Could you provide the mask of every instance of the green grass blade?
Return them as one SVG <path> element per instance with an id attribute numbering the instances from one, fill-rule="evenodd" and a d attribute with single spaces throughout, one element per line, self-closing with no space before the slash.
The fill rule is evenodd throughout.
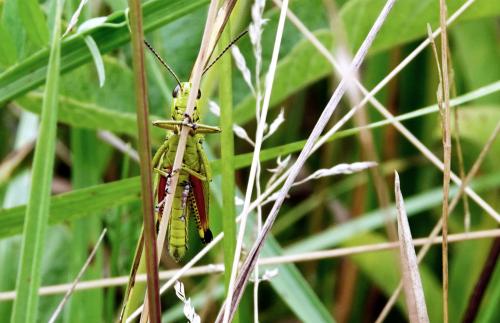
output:
<path id="1" fill-rule="evenodd" d="M 15 63 L 17 54 L 15 45 L 13 40 L 11 36 L 8 32 L 4 27 L 2 21 L 0 21 L 0 39 L 3 39 L 0 43 L 0 66 L 4 66 L 3 67 L 11 65 Z"/>
<path id="2" fill-rule="evenodd" d="M 50 199 L 55 150 L 57 122 L 57 110 L 58 104 L 57 99 L 59 82 L 60 60 L 60 23 L 63 0 L 57 0 L 56 15 L 52 39 L 45 92 L 45 96 L 43 104 L 40 131 L 35 150 L 32 180 L 32 187 L 26 212 L 20 264 L 17 281 L 17 297 L 14 303 L 12 318 L 12 322 L 36 322 L 38 307 L 38 289 L 40 285 L 41 271 L 41 263 L 44 247 L 48 219 L 49 215 Z"/>
<path id="3" fill-rule="evenodd" d="M 220 57 L 219 68 L 220 81 L 219 86 L 219 96 L 221 108 L 220 125 L 222 131 L 221 136 L 221 160 L 225 160 L 221 167 L 222 187 L 222 208 L 225 212 L 222 220 L 224 236 L 223 244 L 224 254 L 224 264 L 226 269 L 224 278 L 226 293 L 229 287 L 233 261 L 236 244 L 236 231 L 235 188 L 234 151 L 234 137 L 232 128 L 233 124 L 232 85 L 232 71 L 231 56 L 228 54 Z M 219 46 L 219 51 L 222 52 L 227 44 L 231 42 L 230 24 L 228 23 L 225 30 L 222 34 Z M 239 315 L 237 311 L 233 319 L 235 323 L 239 322 Z"/>
<path id="4" fill-rule="evenodd" d="M 0 75 L 0 106 L 5 102 L 41 85 L 45 80 L 47 69 L 46 63 L 49 56 L 49 49 L 42 49 Z M 148 32 L 156 29 L 163 25 L 175 20 L 207 3 L 209 0 L 188 0 L 172 1 L 154 0 L 143 4 L 144 26 L 144 31 Z M 109 16 L 107 22 L 122 26 L 113 28 L 104 26 L 88 31 L 89 35 L 96 41 L 102 55 L 130 41 L 130 35 L 126 24 L 124 12 L 120 11 Z M 64 40 L 62 44 L 60 69 L 62 73 L 66 72 L 92 60 L 92 56 L 87 47 L 84 40 L 81 36 L 71 36 Z"/>
<path id="5" fill-rule="evenodd" d="M 97 212 L 105 210 L 134 201 L 138 201 L 140 197 L 140 190 L 139 177 L 135 177 L 114 182 L 107 184 L 103 184 L 81 189 L 51 197 L 50 202 L 50 209 L 49 224 L 55 224 L 64 221 L 71 221 L 91 214 Z M 24 216 L 26 212 L 26 205 L 13 208 L 0 210 L 0 237 L 12 236 L 21 232 L 25 221 Z"/>

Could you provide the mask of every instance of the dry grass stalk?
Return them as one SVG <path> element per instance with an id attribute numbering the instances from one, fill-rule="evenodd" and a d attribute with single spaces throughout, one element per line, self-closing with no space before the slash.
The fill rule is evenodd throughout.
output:
<path id="1" fill-rule="evenodd" d="M 297 160 L 291 168 L 289 177 L 287 178 L 269 215 L 258 238 L 242 266 L 240 275 L 234 289 L 235 296 L 234 301 L 229 297 L 226 305 L 224 305 L 224 322 L 230 321 L 238 305 L 249 277 L 256 263 L 259 254 L 265 240 L 277 216 L 279 210 L 288 192 L 312 150 L 316 141 L 317 141 L 346 90 L 346 85 L 353 80 L 354 74 L 361 64 L 367 52 L 380 28 L 385 20 L 393 5 L 396 0 L 388 0 L 357 53 L 355 56 L 348 72 L 339 84 L 321 115 Z M 287 2 L 285 1 L 281 11 L 280 21 L 285 15 L 287 7 Z M 217 321 L 221 321 L 222 318 L 220 314 Z"/>
<path id="2" fill-rule="evenodd" d="M 451 214 L 461 198 L 470 182 L 474 177 L 496 138 L 500 132 L 500 120 L 496 126 L 492 134 L 489 138 L 475 162 L 470 171 L 464 179 L 459 188 L 459 190 L 449 205 L 449 213 Z M 384 321 L 390 310 L 395 303 L 402 289 L 402 283 L 401 280 L 398 286 L 393 293 L 380 314 L 375 323 L 380 323 Z M 431 241 L 437 237 L 442 227 L 442 219 L 440 219 L 434 227 L 428 238 L 428 242 L 424 244 L 422 249 L 420 249 L 417 256 L 419 263 L 427 253 L 431 245 Z"/>
<path id="3" fill-rule="evenodd" d="M 309 252 L 305 253 L 264 258 L 259 259 L 259 265 L 277 265 L 289 263 L 293 263 L 313 261 L 343 257 L 372 252 L 377 252 L 400 248 L 399 241 L 373 244 Z M 181 269 L 160 271 L 159 276 L 160 280 L 164 280 L 173 278 L 188 277 L 221 273 L 225 271 L 222 263 L 193 267 L 186 271 L 182 271 L 182 275 L 178 275 Z M 75 291 L 79 291 L 120 286 L 126 285 L 128 281 L 128 276 L 121 276 L 109 278 L 78 282 L 75 287 Z M 472 240 L 493 238 L 500 237 L 500 229 L 493 229 L 466 233 L 452 234 L 448 237 L 450 243 L 463 242 Z M 66 293 L 71 288 L 72 284 L 61 284 L 41 287 L 39 291 L 39 295 L 54 295 Z M 15 299 L 15 291 L 8 291 L 4 292 L 0 292 L 0 301 L 6 301 Z M 423 246 L 430 242 L 427 237 L 414 239 L 412 242 L 414 246 Z M 146 282 L 146 274 L 138 274 L 136 280 L 138 282 Z M 431 244 L 441 244 L 442 237 L 438 236 L 431 240 Z"/>
<path id="4" fill-rule="evenodd" d="M 441 61 L 443 82 L 441 85 L 442 97 L 438 94 L 438 104 L 442 106 L 441 113 L 442 117 L 443 147 L 443 161 L 444 165 L 443 174 L 443 193 L 442 216 L 443 227 L 442 230 L 443 239 L 442 246 L 442 268 L 443 290 L 443 319 L 445 323 L 449 321 L 448 314 L 448 286 L 449 282 L 448 273 L 448 246 L 447 242 L 448 228 L 448 200 L 450 184 L 451 160 L 452 143 L 451 143 L 450 100 L 448 57 L 448 45 L 446 24 L 447 10 L 445 0 L 440 0 L 440 16 L 441 38 Z M 440 103 L 440 100 L 444 100 Z"/>
<path id="5" fill-rule="evenodd" d="M 398 235 L 400 244 L 401 262 L 403 281 L 410 323 L 425 323 L 429 322 L 421 279 L 419 272 L 417 260 L 414 247 L 412 242 L 412 238 L 400 185 L 399 175 L 395 171 L 395 195 L 398 225 Z"/>
<path id="6" fill-rule="evenodd" d="M 83 266 L 82 267 L 73 282 L 67 290 L 66 293 L 54 312 L 48 322 L 50 323 L 54 323 L 62 310 L 65 304 L 69 299 L 86 270 L 88 268 L 96 253 L 108 229 L 104 229 L 101 234 Z"/>
<path id="7" fill-rule="evenodd" d="M 364 128 L 369 122 L 369 117 L 364 109 L 358 109 L 354 117 L 355 122 L 360 129 L 359 137 L 362 148 L 361 150 L 363 159 L 371 160 L 378 163 L 380 159 L 376 150 L 372 133 L 369 129 Z M 345 29 L 338 14 L 334 4 L 326 4 L 331 2 L 324 1 L 330 16 L 332 30 L 336 33 L 336 38 L 339 45 L 338 54 L 346 57 L 341 61 L 351 61 L 352 57 L 348 50 L 347 38 Z M 387 185 L 378 167 L 373 167 L 370 171 L 372 177 L 376 192 L 378 203 L 381 209 L 387 210 L 390 202 L 389 194 Z M 361 83 L 357 77 L 355 82 L 350 85 L 346 92 L 348 100 L 352 106 L 357 106 L 361 102 L 360 91 L 357 85 Z M 390 221 L 390 213 L 385 210 L 386 220 L 386 230 L 390 240 L 396 241 L 397 237 L 396 229 L 393 222 Z M 334 69 L 336 75 L 340 80 L 343 74 L 338 69 Z M 286 13 L 289 18 L 294 14 L 290 10 Z M 273 0 L 280 7 L 281 0 Z"/>
<path id="8" fill-rule="evenodd" d="M 104 131 L 98 131 L 98 137 L 105 142 L 119 151 L 131 158 L 134 162 L 139 162 L 139 156 L 137 151 L 131 147 L 129 143 L 126 142 L 112 132 L 102 130 Z"/>

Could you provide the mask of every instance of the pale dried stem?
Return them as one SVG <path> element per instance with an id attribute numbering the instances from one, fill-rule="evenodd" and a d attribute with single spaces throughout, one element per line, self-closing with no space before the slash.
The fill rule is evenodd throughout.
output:
<path id="1" fill-rule="evenodd" d="M 131 147 L 129 143 L 127 143 L 117 136 L 111 132 L 109 131 L 98 131 L 98 137 L 102 140 L 107 143 L 111 146 L 115 148 L 119 151 L 130 157 L 133 161 L 139 162 L 139 156 L 136 150 Z"/>
<path id="2" fill-rule="evenodd" d="M 461 184 L 457 193 L 451 202 L 448 209 L 449 214 L 451 214 L 458 203 L 463 193 L 466 192 L 466 188 L 474 177 L 496 138 L 500 132 L 500 122 L 498 122 L 494 130 L 471 169 Z M 435 225 L 428 238 L 429 243 L 424 244 L 422 248 L 417 255 L 417 258 L 420 263 L 427 253 L 433 240 L 437 237 L 442 227 L 442 217 Z M 375 323 L 380 323 L 384 321 L 389 312 L 399 296 L 402 288 L 402 283 L 401 280 L 398 286 L 393 293 L 377 319 Z"/>
<path id="3" fill-rule="evenodd" d="M 363 100 L 358 105 L 354 107 L 333 127 L 323 136 L 318 141 L 313 152 L 323 144 L 335 133 L 353 116 L 356 111 L 364 106 L 368 101 L 404 136 L 430 161 L 439 169 L 442 171 L 444 166 L 440 159 L 435 156 L 430 150 L 390 113 L 374 96 L 395 76 L 415 58 L 430 43 L 430 39 L 426 39 L 382 80 L 369 92 L 357 80 L 353 80 L 365 96 Z M 341 67 L 330 53 L 319 41 L 300 21 L 300 20 L 289 11 L 288 16 L 292 22 L 306 37 L 329 61 L 338 71 L 342 71 Z M 469 187 L 466 187 L 465 192 L 488 214 L 498 222 L 500 222 L 500 215 L 487 203 Z M 467 0 L 448 20 L 448 25 L 455 21 L 475 0 Z M 287 170 L 283 176 L 274 182 L 272 186 L 274 190 L 285 180 L 289 173 Z M 457 185 L 461 185 L 461 179 L 451 171 L 451 178 Z M 440 27 L 432 33 L 432 38 L 436 38 L 440 33 Z M 257 199 L 254 203 L 261 203 Z"/>
<path id="4" fill-rule="evenodd" d="M 230 321 L 237 307 L 252 270 L 256 262 L 264 241 L 268 234 L 277 216 L 278 212 L 299 172 L 302 168 L 313 148 L 315 143 L 320 136 L 346 90 L 346 85 L 355 78 L 353 74 L 357 71 L 375 37 L 393 6 L 395 0 L 388 0 L 357 53 L 356 54 L 350 67 L 348 75 L 342 79 L 327 105 L 321 115 L 297 160 L 291 168 L 290 175 L 286 180 L 281 189 L 278 196 L 258 238 L 242 266 L 241 272 L 235 290 L 235 298 L 233 303 L 232 297 L 227 297 L 224 313 L 224 323 Z M 285 16 L 288 2 L 285 1 L 281 11 L 280 22 Z"/>
<path id="5" fill-rule="evenodd" d="M 387 242 L 326 250 L 316 251 L 298 254 L 262 258 L 258 261 L 260 265 L 277 265 L 291 263 L 305 262 L 326 259 L 351 256 L 364 253 L 385 251 L 399 248 L 399 242 Z M 78 282 L 74 290 L 79 291 L 122 286 L 128 284 L 128 276 L 119 276 L 110 278 Z M 455 234 L 448 235 L 450 243 L 462 242 L 474 240 L 495 238 L 500 236 L 500 229 L 478 231 Z M 222 273 L 224 272 L 224 265 L 220 263 L 200 266 L 191 268 L 178 277 L 188 277 Z M 61 285 L 44 286 L 39 289 L 39 295 L 44 296 L 62 294 L 67 292 L 73 284 L 59 284 Z M 177 276 L 180 270 L 168 270 L 159 272 L 160 280 L 170 279 Z M 0 301 L 7 301 L 15 299 L 16 291 L 8 291 L 4 292 L 0 292 Z M 429 241 L 429 237 L 413 239 L 412 243 L 416 247 L 426 245 Z M 136 282 L 146 282 L 146 274 L 137 274 Z M 442 237 L 438 236 L 431 240 L 431 244 L 441 244 Z"/>
<path id="6" fill-rule="evenodd" d="M 61 311 L 78 284 L 86 270 L 88 268 L 96 253 L 107 231 L 105 228 L 102 232 L 95 245 L 88 257 L 86 261 L 80 270 L 75 279 L 68 289 L 67 288 L 66 293 L 54 312 L 48 322 L 51 323 L 55 322 Z"/>
<path id="7" fill-rule="evenodd" d="M 443 239 L 442 244 L 442 268 L 443 290 L 443 319 L 444 323 L 448 323 L 449 318 L 448 309 L 448 286 L 449 282 L 448 273 L 448 246 L 447 242 L 448 228 L 448 200 L 450 185 L 451 159 L 451 134 L 450 111 L 450 102 L 448 58 L 448 46 L 446 20 L 447 14 L 447 9 L 445 0 L 440 0 L 440 16 L 441 38 L 441 61 L 443 82 L 440 86 L 444 97 L 442 104 L 444 108 L 442 112 L 443 148 L 443 161 L 444 165 L 443 174 L 443 193 L 442 216 L 443 227 L 442 230 Z M 443 98 L 438 96 L 438 101 Z"/>
<path id="8" fill-rule="evenodd" d="M 373 181 L 379 206 L 383 210 L 385 215 L 386 229 L 388 236 L 391 241 L 397 240 L 397 233 L 394 224 L 390 219 L 391 217 L 388 208 L 390 201 L 387 184 L 378 167 L 373 167 L 370 171 Z M 370 129 L 364 128 L 369 122 L 368 115 L 364 109 L 359 109 L 354 116 L 354 120 L 360 129 L 359 137 L 362 148 L 363 159 L 374 161 L 378 163 L 380 159 L 376 150 L 372 133 Z M 346 58 L 351 61 L 351 56 L 347 49 L 348 47 L 345 29 L 341 19 L 338 14 L 334 4 L 329 4 L 327 7 L 329 12 L 332 28 L 339 36 L 336 37 L 338 50 L 339 54 L 344 52 L 350 56 Z M 358 105 L 361 101 L 360 92 L 356 84 L 360 84 L 359 79 L 356 77 L 356 82 L 350 85 L 346 93 L 349 101 L 352 106 Z M 338 72 L 336 74 L 337 78 L 342 78 L 342 73 Z M 289 17 L 293 13 L 289 10 Z M 277 4 L 280 0 L 275 0 Z M 324 1 L 326 4 L 330 1 Z M 338 70 L 334 69 L 334 73 Z"/>
<path id="9" fill-rule="evenodd" d="M 409 319 L 411 323 L 428 323 L 429 321 L 422 284 L 418 267 L 418 263 L 412 241 L 411 231 L 409 225 L 403 198 L 400 187 L 399 174 L 395 170 L 395 196 L 397 213 L 398 231 L 400 246 L 400 258 L 402 270 L 403 282 L 405 293 Z"/>
<path id="10" fill-rule="evenodd" d="M 285 0 L 284 5 L 281 11 L 277 29 L 275 39 L 271 60 L 266 77 L 265 91 L 262 106 L 261 113 L 258 117 L 258 124 L 256 132 L 255 144 L 251 167 L 244 200 L 242 221 L 239 228 L 233 261 L 229 285 L 227 294 L 228 304 L 232 303 L 235 281 L 241 254 L 242 247 L 252 194 L 260 161 L 260 153 L 269 105 L 279 53 L 284 26 L 286 10 L 288 6 L 288 0 Z M 230 306 L 227 306 L 224 311 L 224 323 L 229 321 L 229 316 Z"/>

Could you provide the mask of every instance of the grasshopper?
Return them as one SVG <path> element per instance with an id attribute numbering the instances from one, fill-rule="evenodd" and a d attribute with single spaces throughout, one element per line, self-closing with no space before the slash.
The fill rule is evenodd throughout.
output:
<path id="1" fill-rule="evenodd" d="M 209 208 L 209 183 L 211 179 L 211 171 L 207 156 L 203 149 L 202 145 L 204 138 L 204 134 L 219 133 L 219 128 L 198 123 L 199 115 L 197 109 L 200 96 L 202 92 L 198 91 L 196 104 L 189 123 L 185 124 L 185 113 L 187 102 L 191 89 L 191 82 L 179 82 L 172 94 L 173 98 L 171 113 L 172 120 L 162 120 L 153 122 L 153 125 L 170 131 L 153 158 L 153 169 L 159 176 L 157 191 L 157 205 L 156 210 L 159 217 L 163 212 L 163 205 L 167 194 L 171 192 L 170 179 L 172 175 L 172 167 L 177 149 L 181 127 L 186 126 L 190 127 L 190 133 L 188 137 L 182 166 L 179 170 L 179 178 L 168 226 L 168 247 L 170 255 L 177 261 L 184 257 L 187 247 L 187 234 L 189 215 L 193 215 L 196 222 L 199 235 L 202 243 L 209 243 L 213 237 L 209 224 L 208 212 Z"/>
<path id="2" fill-rule="evenodd" d="M 181 82 L 172 69 L 163 60 L 150 44 L 145 41 L 145 44 L 176 80 L 177 84 L 172 93 L 171 120 L 164 120 L 154 121 L 153 125 L 169 131 L 164 141 L 155 154 L 152 162 L 154 171 L 159 175 L 158 185 L 156 190 L 157 202 L 156 210 L 158 221 L 163 213 L 163 207 L 166 197 L 172 190 L 170 183 L 172 169 L 179 140 L 179 134 L 183 125 L 191 128 L 188 136 L 181 169 L 175 171 L 180 171 L 178 182 L 168 226 L 168 245 L 169 253 L 177 262 L 184 257 L 187 249 L 187 243 L 189 215 L 193 215 L 201 241 L 205 244 L 210 242 L 214 238 L 209 226 L 209 184 L 212 174 L 207 156 L 202 147 L 205 134 L 220 133 L 220 128 L 199 123 L 199 114 L 198 109 L 201 93 L 199 89 L 192 116 L 188 116 L 185 112 L 192 85 L 191 82 Z M 204 69 L 203 74 L 207 72 L 229 48 L 248 32 L 244 31 L 233 40 L 214 60 L 210 65 Z M 187 118 L 189 122 L 185 122 Z"/>

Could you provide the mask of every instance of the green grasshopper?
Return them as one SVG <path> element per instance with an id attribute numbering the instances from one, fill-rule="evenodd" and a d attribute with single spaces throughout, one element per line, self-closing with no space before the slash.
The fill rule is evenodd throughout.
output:
<path id="1" fill-rule="evenodd" d="M 179 82 L 172 94 L 173 98 L 171 113 L 172 120 L 154 121 L 153 125 L 171 131 L 156 153 L 153 159 L 153 168 L 159 175 L 157 190 L 157 206 L 158 218 L 163 212 L 163 207 L 166 197 L 172 191 L 170 181 L 172 174 L 172 168 L 179 140 L 179 134 L 182 126 L 189 126 L 191 129 L 188 137 L 182 166 L 179 172 L 178 182 L 168 226 L 168 249 L 172 257 L 177 261 L 184 257 L 187 247 L 187 234 L 189 214 L 193 215 L 196 222 L 199 236 L 203 243 L 209 243 L 213 237 L 209 225 L 208 211 L 209 207 L 209 183 L 211 179 L 211 171 L 207 156 L 203 149 L 202 144 L 205 134 L 221 132 L 219 128 L 198 123 L 199 119 L 197 108 L 201 92 L 199 91 L 191 120 L 188 124 L 184 124 L 187 101 L 191 88 L 191 82 Z"/>
<path id="2" fill-rule="evenodd" d="M 163 206 L 167 196 L 172 190 L 170 183 L 173 165 L 179 140 L 179 134 L 183 125 L 191 128 L 186 144 L 182 167 L 179 171 L 179 177 L 168 225 L 168 247 L 170 255 L 177 261 L 183 258 L 187 249 L 187 244 L 189 215 L 193 215 L 197 225 L 197 229 L 202 243 L 207 244 L 214 238 L 209 226 L 209 184 L 212 174 L 207 156 L 202 147 L 205 134 L 220 133 L 220 128 L 199 123 L 198 107 L 202 92 L 198 90 L 197 97 L 192 116 L 185 114 L 188 99 L 192 86 L 191 82 L 181 82 L 172 69 L 163 60 L 150 44 L 145 42 L 147 46 L 155 56 L 176 80 L 177 84 L 172 93 L 173 101 L 171 107 L 171 120 L 164 120 L 154 121 L 153 125 L 170 131 L 164 141 L 155 154 L 152 162 L 154 171 L 159 175 L 156 193 L 157 199 L 156 213 L 158 221 L 163 213 Z M 205 68 L 203 74 L 207 72 L 220 57 L 247 32 L 245 30 L 229 44 L 209 66 Z M 186 118 L 190 121 L 185 123 Z"/>

